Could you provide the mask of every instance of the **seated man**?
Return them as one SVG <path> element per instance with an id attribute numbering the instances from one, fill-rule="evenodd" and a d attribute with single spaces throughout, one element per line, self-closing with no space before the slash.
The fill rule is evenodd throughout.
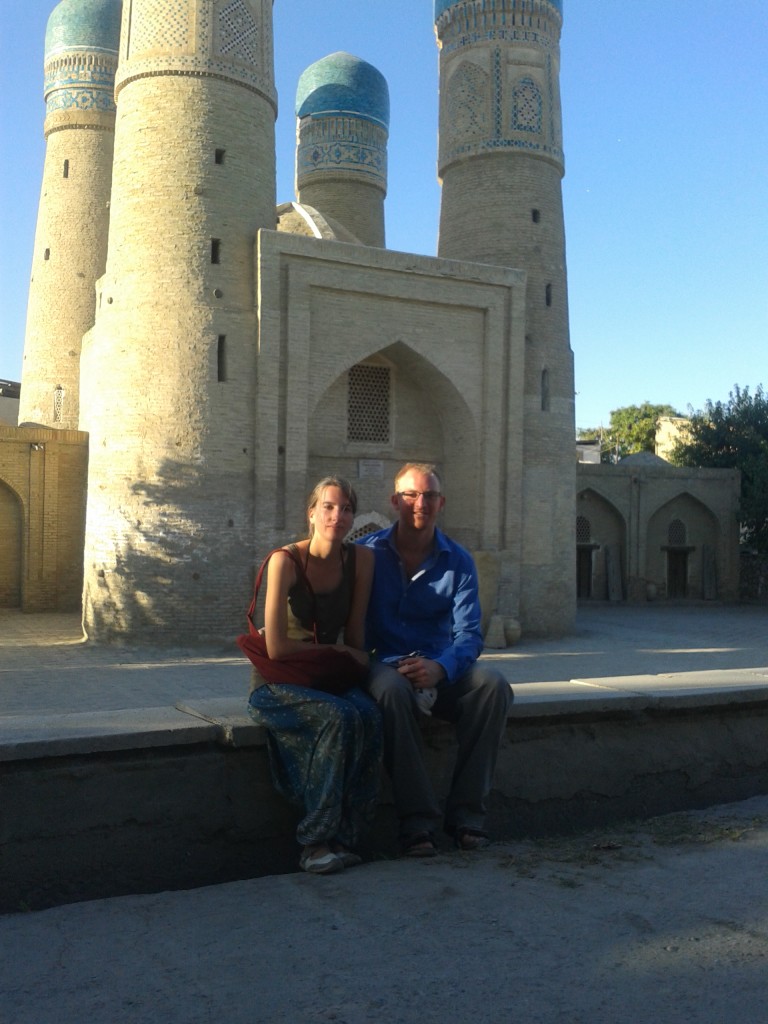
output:
<path id="1" fill-rule="evenodd" d="M 436 468 L 427 464 L 407 464 L 398 472 L 391 501 L 399 516 L 393 526 L 363 537 L 359 542 L 375 550 L 375 573 L 366 626 L 366 645 L 375 652 L 368 688 L 382 712 L 384 728 L 384 762 L 392 783 L 396 810 L 400 823 L 400 842 L 402 855 L 423 857 L 435 855 L 434 829 L 442 816 L 423 760 L 415 691 L 438 688 L 431 714 L 455 723 L 459 750 L 444 813 L 444 829 L 462 850 L 475 850 L 489 843 L 484 829 L 487 797 L 490 791 L 500 742 L 514 695 L 508 682 L 496 671 L 476 664 L 483 647 L 476 567 L 470 554 L 435 526 L 445 502 Z"/>

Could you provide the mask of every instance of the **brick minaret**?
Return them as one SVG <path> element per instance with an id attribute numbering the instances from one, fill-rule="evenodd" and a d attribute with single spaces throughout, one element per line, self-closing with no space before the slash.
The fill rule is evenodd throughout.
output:
<path id="1" fill-rule="evenodd" d="M 525 375 L 520 394 L 509 396 L 524 406 L 523 466 L 510 468 L 509 477 L 518 493 L 509 493 L 508 501 L 522 500 L 522 529 L 520 538 L 509 538 L 510 545 L 520 544 L 520 615 L 528 631 L 552 632 L 570 625 L 575 609 L 574 530 L 575 505 L 574 402 L 573 361 L 569 340 L 564 224 L 561 181 L 564 172 L 559 81 L 562 0 L 435 0 L 436 31 L 440 50 L 440 108 L 439 175 L 443 185 L 438 254 L 443 257 L 493 264 L 524 270 L 527 276 L 526 308 Z"/>
<path id="2" fill-rule="evenodd" d="M 298 144 L 296 166 L 296 186 L 298 200 L 340 223 L 364 244 L 379 247 L 385 246 L 384 202 L 387 188 L 387 145 L 389 121 L 389 94 L 386 81 L 378 70 L 366 62 L 347 53 L 339 52 L 330 55 L 312 65 L 301 74 L 297 90 Z"/>
<path id="3" fill-rule="evenodd" d="M 120 28 L 121 0 L 62 0 L 48 19 L 45 43 L 45 124 L 46 151 L 30 285 L 19 413 L 19 423 L 30 422 L 63 429 L 79 428 L 79 380 L 82 337 L 94 322 L 95 282 L 103 274 L 106 259 L 115 116 L 114 87 Z"/>
<path id="4" fill-rule="evenodd" d="M 98 288 L 96 325 L 83 350 L 82 389 L 90 447 L 83 620 L 89 637 L 102 641 L 133 635 L 164 643 L 225 641 L 240 629 L 252 575 L 257 328 L 254 265 L 258 229 L 275 226 L 275 100 L 271 0 L 125 0 L 116 86 L 117 116 L 107 271 Z"/>

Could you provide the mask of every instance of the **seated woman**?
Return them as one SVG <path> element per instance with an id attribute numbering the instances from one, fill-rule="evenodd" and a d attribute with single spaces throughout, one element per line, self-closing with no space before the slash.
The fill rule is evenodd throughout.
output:
<path id="1" fill-rule="evenodd" d="M 297 829 L 297 838 L 303 848 L 299 864 L 304 871 L 325 875 L 359 863 L 362 859 L 354 852 L 364 828 L 372 824 L 379 790 L 382 736 L 380 715 L 376 703 L 356 686 L 337 695 L 308 687 L 284 683 L 267 683 L 254 670 L 254 685 L 248 706 L 252 718 L 267 729 L 271 768 L 275 787 L 290 800 L 303 806 L 305 814 Z M 332 476 L 319 481 L 308 500 L 309 538 L 273 552 L 268 564 L 264 635 L 269 660 L 278 662 L 299 651 L 321 651 L 326 643 L 348 652 L 367 667 L 368 657 L 364 650 L 364 622 L 373 577 L 373 551 L 343 542 L 352 527 L 357 498 L 349 482 Z"/>

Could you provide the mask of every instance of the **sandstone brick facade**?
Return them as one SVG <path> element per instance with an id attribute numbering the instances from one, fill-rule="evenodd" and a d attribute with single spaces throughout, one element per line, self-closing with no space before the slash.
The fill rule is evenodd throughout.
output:
<path id="1" fill-rule="evenodd" d="M 441 468 L 448 497 L 443 522 L 449 533 L 472 550 L 492 552 L 496 582 L 488 596 L 500 613 L 515 618 L 519 613 L 522 510 L 518 485 L 523 456 L 522 438 L 525 311 L 525 275 L 518 271 L 487 266 L 479 277 L 475 265 L 261 231 L 258 260 L 260 311 L 256 534 L 259 551 L 264 553 L 285 535 L 302 535 L 307 481 L 338 471 L 352 479 L 359 498 L 356 531 L 385 524 L 395 470 L 406 460 L 435 461 Z M 351 374 L 357 367 L 378 367 L 385 371 L 364 393 L 369 409 L 378 401 L 386 405 L 378 431 L 367 439 L 354 436 L 354 414 L 350 412 Z"/>
<path id="2" fill-rule="evenodd" d="M 524 382 L 521 393 L 523 454 L 506 500 L 521 502 L 520 560 L 512 571 L 514 579 L 507 584 L 520 592 L 520 617 L 525 630 L 544 633 L 563 632 L 572 624 L 575 608 L 573 561 L 574 427 L 574 374 L 569 338 L 564 223 L 561 184 L 563 174 L 562 123 L 559 83 L 561 6 L 548 0 L 502 0 L 492 5 L 442 0 L 436 6 L 436 26 L 440 49 L 440 126 L 439 171 L 443 186 L 438 249 L 439 256 L 525 269 L 527 279 L 525 339 L 521 349 Z"/>
<path id="3" fill-rule="evenodd" d="M 406 460 L 434 461 L 445 479 L 445 529 L 474 552 L 480 572 L 485 626 L 492 614 L 530 634 L 564 633 L 574 621 L 577 587 L 583 599 L 735 598 L 738 567 L 737 475 L 636 463 L 575 467 L 572 356 L 570 347 L 561 181 L 564 171 L 559 83 L 561 0 L 435 0 L 440 66 L 440 174 L 443 186 L 438 259 L 384 250 L 388 93 L 379 73 L 351 55 L 332 55 L 302 76 L 297 175 L 300 202 L 276 205 L 271 0 L 122 0 L 122 28 L 108 45 L 102 35 L 121 10 L 120 0 L 96 0 L 86 8 L 62 3 L 49 22 L 47 152 L 31 286 L 21 416 L 45 426 L 0 430 L 0 602 L 29 610 L 77 607 L 82 587 L 85 626 L 90 639 L 168 643 L 227 642 L 241 630 L 255 565 L 273 544 L 304 535 L 304 499 L 316 478 L 331 472 L 349 476 L 360 495 L 355 534 L 387 524 L 393 473 Z M 98 12 L 96 46 L 85 22 L 66 23 L 72 12 Z"/>
<path id="4" fill-rule="evenodd" d="M 82 556 L 85 514 L 88 437 L 83 432 L 40 428 L 13 428 L 0 425 L 0 607 L 18 607 L 27 612 L 50 610 L 73 611 L 80 607 L 82 587 Z"/>
<path id="5" fill-rule="evenodd" d="M 258 229 L 275 225 L 274 92 L 272 54 L 271 0 L 251 0 L 233 21 L 233 5 L 197 0 L 174 8 L 176 19 L 169 26 L 162 3 L 134 0 L 125 6 L 116 94 L 117 110 L 108 264 L 99 288 L 95 326 L 83 352 L 82 387 L 89 397 L 83 420 L 91 445 L 85 555 L 84 622 L 90 638 L 106 641 L 142 633 L 164 643 L 187 637 L 203 642 L 222 640 L 242 617 L 242 602 L 250 583 L 253 545 L 256 324 L 254 245 Z"/>

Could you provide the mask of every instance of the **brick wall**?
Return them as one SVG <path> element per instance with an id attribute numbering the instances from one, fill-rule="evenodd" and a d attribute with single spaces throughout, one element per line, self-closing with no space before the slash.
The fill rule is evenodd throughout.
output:
<path id="1" fill-rule="evenodd" d="M 76 611 L 80 606 L 83 573 L 82 564 L 88 449 L 87 435 L 79 431 L 0 427 L 0 607 L 19 607 L 24 611 Z"/>

